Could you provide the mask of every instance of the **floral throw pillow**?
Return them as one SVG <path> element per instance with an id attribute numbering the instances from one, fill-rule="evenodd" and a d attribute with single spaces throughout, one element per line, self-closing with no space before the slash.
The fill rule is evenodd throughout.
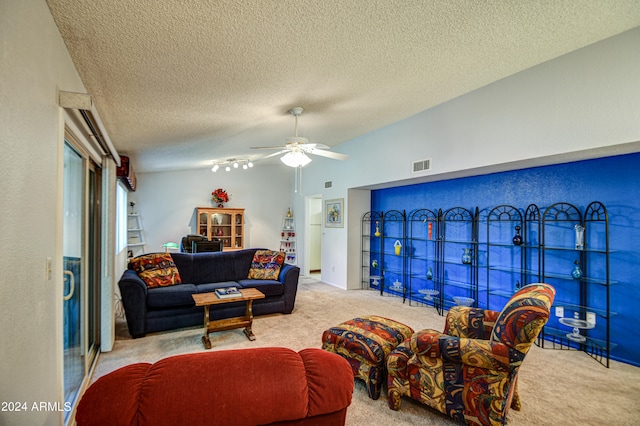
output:
<path id="1" fill-rule="evenodd" d="M 170 253 L 155 253 L 136 257 L 130 261 L 130 266 L 146 284 L 148 288 L 169 286 L 182 283 L 179 273 Z"/>
<path id="2" fill-rule="evenodd" d="M 285 253 L 283 252 L 268 250 L 257 250 L 254 255 L 249 272 L 248 277 L 250 279 L 277 280 L 280 272 L 280 270 L 285 258 Z"/>

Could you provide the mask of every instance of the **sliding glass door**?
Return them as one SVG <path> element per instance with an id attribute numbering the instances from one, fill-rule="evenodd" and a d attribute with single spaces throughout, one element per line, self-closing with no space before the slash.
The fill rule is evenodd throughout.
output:
<path id="1" fill-rule="evenodd" d="M 101 206 L 101 169 L 84 155 L 82 150 L 65 138 L 64 153 L 63 196 L 63 284 L 63 353 L 64 401 L 75 405 L 79 393 L 98 352 L 100 341 L 101 225 L 102 221 Z M 65 424 L 72 419 L 65 418 Z M 65 412 L 67 417 L 71 412 Z"/>
<path id="2" fill-rule="evenodd" d="M 86 373 L 84 362 L 84 351 L 82 345 L 84 328 L 82 318 L 84 314 L 83 303 L 83 290 L 85 278 L 85 206 L 86 202 L 85 179 L 85 158 L 69 142 L 65 140 L 64 153 L 64 175 L 63 198 L 64 207 L 63 230 L 63 267 L 64 281 L 63 304 L 64 392 L 64 401 L 74 404 Z"/>

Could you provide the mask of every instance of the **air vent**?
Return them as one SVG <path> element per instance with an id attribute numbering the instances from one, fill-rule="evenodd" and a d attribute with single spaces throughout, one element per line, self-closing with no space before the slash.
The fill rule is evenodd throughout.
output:
<path id="1" fill-rule="evenodd" d="M 326 181 L 324 187 L 327 188 L 331 188 L 332 186 L 332 181 Z"/>
<path id="2" fill-rule="evenodd" d="M 422 160 L 416 161 L 412 163 L 412 172 L 414 173 L 426 171 L 430 170 L 430 167 L 431 159 L 426 159 Z"/>

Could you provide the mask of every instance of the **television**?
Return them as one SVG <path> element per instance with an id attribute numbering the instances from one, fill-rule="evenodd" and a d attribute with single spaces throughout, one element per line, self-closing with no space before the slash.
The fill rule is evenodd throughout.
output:
<path id="1" fill-rule="evenodd" d="M 217 240 L 209 241 L 206 240 L 202 241 L 192 241 L 192 253 L 211 252 L 218 252 L 223 250 L 223 244 L 221 240 Z"/>

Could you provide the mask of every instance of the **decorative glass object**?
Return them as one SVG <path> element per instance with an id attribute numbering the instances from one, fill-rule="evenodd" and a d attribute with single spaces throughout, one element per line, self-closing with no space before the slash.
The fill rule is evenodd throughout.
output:
<path id="1" fill-rule="evenodd" d="M 428 270 L 426 276 L 428 280 L 432 280 L 433 278 L 433 272 L 432 267 L 428 267 Z"/>
<path id="2" fill-rule="evenodd" d="M 397 240 L 396 241 L 394 244 L 394 248 L 395 252 L 396 255 L 400 255 L 402 247 L 401 241 Z"/>
<path id="3" fill-rule="evenodd" d="M 521 227 L 519 226 L 515 226 L 515 229 L 516 233 L 512 240 L 514 245 L 519 246 L 522 244 L 523 240 L 521 234 L 520 235 Z"/>
<path id="4" fill-rule="evenodd" d="M 469 307 L 473 305 L 474 299 L 472 298 L 460 296 L 454 296 L 453 299 L 455 303 L 459 306 L 464 306 Z"/>
<path id="5" fill-rule="evenodd" d="M 470 248 L 465 248 L 463 249 L 462 262 L 464 264 L 471 264 L 472 262 L 472 249 Z"/>
<path id="6" fill-rule="evenodd" d="M 429 301 L 433 300 L 433 296 L 435 296 L 439 294 L 439 292 L 438 290 L 428 289 L 420 289 L 422 290 L 418 290 L 418 292 L 425 295 L 425 297 L 424 295 L 425 300 L 429 300 Z"/>
<path id="7" fill-rule="evenodd" d="M 373 234 L 377 237 L 379 237 L 381 235 L 379 227 L 379 223 L 377 220 L 375 223 L 375 234 Z"/>
<path id="8" fill-rule="evenodd" d="M 583 250 L 584 248 L 584 235 L 585 227 L 578 224 L 577 223 L 574 227 L 575 233 L 575 246 L 576 250 Z"/>
<path id="9" fill-rule="evenodd" d="M 389 288 L 392 290 L 397 291 L 402 291 L 402 289 L 403 287 L 401 282 L 400 282 L 396 279 L 393 283 Z"/>
<path id="10" fill-rule="evenodd" d="M 578 280 L 582 278 L 583 276 L 583 272 L 580 267 L 580 263 L 577 259 L 574 263 L 574 267 L 571 274 L 574 279 Z"/>
<path id="11" fill-rule="evenodd" d="M 580 334 L 580 329 L 590 329 L 594 328 L 595 324 L 579 319 L 579 313 L 574 311 L 574 318 L 560 318 L 558 321 L 562 324 L 573 328 L 572 332 L 565 335 L 570 340 L 577 342 L 582 343 L 586 341 L 586 337 Z"/>

